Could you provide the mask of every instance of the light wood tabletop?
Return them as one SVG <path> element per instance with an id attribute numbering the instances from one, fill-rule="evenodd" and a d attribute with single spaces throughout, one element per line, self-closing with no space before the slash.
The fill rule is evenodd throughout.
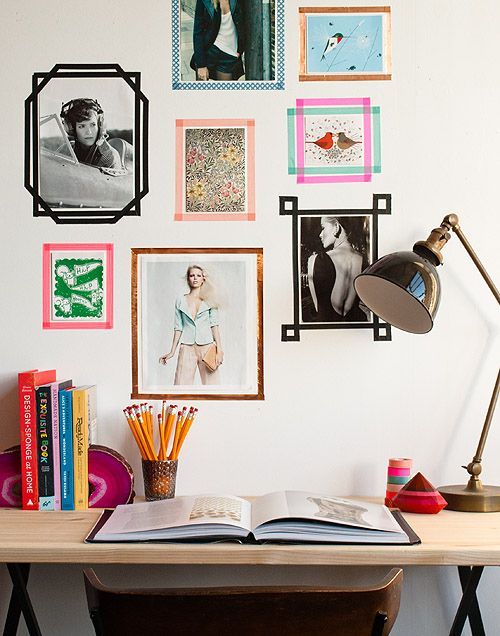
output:
<path id="1" fill-rule="evenodd" d="M 98 518 L 101 511 L 96 510 L 68 512 L 55 512 L 23 511 L 16 509 L 1 509 L 0 514 L 0 562 L 13 563 L 75 563 L 198 564 L 309 565 L 469 565 L 500 566 L 500 513 L 464 513 L 445 510 L 436 515 L 404 514 L 406 519 L 423 542 L 419 545 L 406 546 L 318 545 L 242 545 L 233 543 L 201 544 L 138 543 L 130 544 L 85 544 L 84 539 Z"/>

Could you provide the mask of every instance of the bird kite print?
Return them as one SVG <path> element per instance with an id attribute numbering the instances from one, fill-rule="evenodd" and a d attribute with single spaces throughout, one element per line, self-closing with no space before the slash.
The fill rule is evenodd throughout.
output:
<path id="1" fill-rule="evenodd" d="M 386 63 L 386 23 L 389 19 L 386 13 L 370 13 L 370 9 L 366 7 L 366 12 L 337 12 L 333 9 L 325 9 L 325 13 L 313 12 L 306 14 L 304 25 L 305 33 L 304 67 L 300 71 L 312 75 L 360 75 L 383 74 L 387 72 Z"/>

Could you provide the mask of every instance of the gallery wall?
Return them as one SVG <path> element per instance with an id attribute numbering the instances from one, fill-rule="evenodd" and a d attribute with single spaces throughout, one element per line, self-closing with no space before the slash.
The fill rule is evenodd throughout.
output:
<path id="1" fill-rule="evenodd" d="M 392 81 L 298 82 L 299 6 L 366 6 L 366 2 L 285 1 L 285 90 L 172 90 L 172 19 L 170 3 L 163 0 L 87 2 L 4 0 L 0 9 L 3 152 L 0 157 L 3 195 L 1 397 L 0 431 L 3 449 L 18 442 L 16 372 L 33 368 L 56 368 L 60 377 L 98 386 L 98 441 L 121 452 L 134 468 L 138 493 L 143 494 L 139 457 L 121 410 L 132 402 L 131 291 L 131 248 L 264 248 L 263 305 L 264 400 L 198 400 L 199 416 L 183 451 L 176 493 L 223 492 L 248 495 L 283 489 L 298 489 L 342 495 L 384 496 L 388 457 L 405 455 L 435 485 L 465 481 L 463 465 L 472 459 L 498 367 L 498 312 L 493 298 L 455 237 L 445 248 L 442 272 L 443 297 L 434 329 L 425 337 L 392 330 L 392 342 L 375 342 L 371 330 L 302 330 L 299 342 L 282 342 L 280 327 L 293 321 L 292 241 L 290 218 L 279 215 L 279 196 L 297 196 L 301 208 L 313 210 L 371 208 L 373 194 L 392 194 L 392 214 L 379 217 L 379 254 L 410 248 L 451 212 L 459 213 L 462 227 L 494 279 L 499 280 L 497 200 L 499 127 L 497 117 L 499 93 L 496 77 L 498 5 L 492 1 L 392 2 Z M 149 102 L 149 192 L 141 202 L 141 216 L 124 218 L 114 225 L 61 225 L 48 218 L 32 218 L 32 198 L 24 187 L 24 101 L 31 91 L 32 73 L 48 71 L 56 64 L 119 64 L 124 70 L 141 72 L 141 87 Z M 255 120 L 255 221 L 174 221 L 176 168 L 175 119 L 241 118 Z M 294 108 L 296 98 L 370 98 L 381 110 L 381 172 L 365 183 L 298 184 L 287 172 L 287 108 Z M 114 328 L 82 330 L 42 330 L 42 245 L 46 243 L 112 243 L 114 247 Z M 406 568 L 403 604 L 394 635 L 446 634 L 460 597 L 458 576 L 454 568 Z M 56 574 L 50 566 L 33 567 L 32 595 L 44 633 L 91 634 L 78 567 L 62 567 L 50 598 L 43 594 L 44 582 Z M 105 568 L 110 580 L 126 577 L 173 584 L 283 580 L 312 582 L 355 576 L 343 570 L 289 568 L 281 574 L 257 567 L 234 572 L 179 567 L 143 573 L 141 569 Z M 498 586 L 498 571 L 486 571 L 478 592 L 487 633 L 494 633 L 500 614 L 491 590 Z M 485 482 L 500 484 L 499 427 L 494 420 L 484 457 Z M 171 344 L 171 325 L 165 321 L 165 352 Z M 0 599 L 0 621 L 4 618 L 7 602 L 4 594 Z M 6 573 L 0 570 L 0 589 L 8 585 Z"/>

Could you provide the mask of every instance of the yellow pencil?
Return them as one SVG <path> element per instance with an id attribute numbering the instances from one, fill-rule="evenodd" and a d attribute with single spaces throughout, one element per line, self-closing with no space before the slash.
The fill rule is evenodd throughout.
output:
<path id="1" fill-rule="evenodd" d="M 125 408 L 123 411 L 134 438 L 136 442 L 140 452 L 143 459 L 146 459 L 146 454 L 141 440 L 138 432 L 132 419 L 128 414 Z"/>
<path id="2" fill-rule="evenodd" d="M 168 413 L 166 426 L 165 433 L 165 443 L 166 453 L 168 453 L 168 447 L 174 421 L 175 417 L 175 411 L 176 405 L 170 405 L 168 409 Z"/>
<path id="3" fill-rule="evenodd" d="M 182 413 L 180 410 L 178 413 L 176 422 L 174 438 L 171 453 L 169 459 L 175 458 L 176 450 L 179 438 L 181 427 L 181 423 L 183 420 L 183 415 L 186 411 L 186 407 L 184 407 Z"/>
<path id="4" fill-rule="evenodd" d="M 135 415 L 142 430 L 143 436 L 146 444 L 148 459 L 153 460 L 157 460 L 157 456 L 154 449 L 151 437 L 149 433 L 149 430 L 143 418 L 139 409 L 135 410 Z"/>
<path id="5" fill-rule="evenodd" d="M 176 453 L 174 459 L 178 459 L 182 446 L 191 427 L 194 421 L 198 409 L 193 409 L 188 416 L 186 421 L 182 429 L 178 444 L 177 443 Z"/>
<path id="6" fill-rule="evenodd" d="M 160 460 L 164 460 L 166 455 L 165 443 L 164 434 L 164 424 L 162 421 L 162 415 L 158 413 L 158 425 L 160 444 L 159 454 L 158 456 Z"/>

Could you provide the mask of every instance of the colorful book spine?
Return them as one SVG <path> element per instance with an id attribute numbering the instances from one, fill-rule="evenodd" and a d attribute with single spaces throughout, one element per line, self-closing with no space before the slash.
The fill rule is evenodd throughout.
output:
<path id="1" fill-rule="evenodd" d="M 26 510 L 38 510 L 38 500 L 37 436 L 36 431 L 36 397 L 35 388 L 39 385 L 54 381 L 56 376 L 56 370 L 39 371 L 35 369 L 18 374 L 19 419 L 20 425 L 21 478 L 22 498 L 22 508 Z"/>
<path id="2" fill-rule="evenodd" d="M 88 479 L 88 452 L 89 444 L 96 442 L 96 387 L 94 385 L 75 388 L 73 392 L 73 428 L 74 488 L 75 510 L 87 509 L 89 492 Z"/>
<path id="3" fill-rule="evenodd" d="M 72 404 L 73 398 L 71 389 L 59 390 L 59 412 L 60 434 L 60 463 L 61 485 L 61 510 L 74 510 L 74 482 L 73 443 L 73 411 Z"/>
<path id="4" fill-rule="evenodd" d="M 71 379 L 64 381 L 57 381 L 51 384 L 51 418 L 52 426 L 53 464 L 54 486 L 54 510 L 61 510 L 61 494 L 60 461 L 60 444 L 59 421 L 59 390 L 70 387 L 72 383 Z"/>
<path id="5" fill-rule="evenodd" d="M 39 510 L 54 510 L 55 501 L 54 486 L 54 469 L 52 435 L 52 414 L 51 385 L 43 385 L 36 388 L 37 424 L 38 478 L 39 497 Z"/>

